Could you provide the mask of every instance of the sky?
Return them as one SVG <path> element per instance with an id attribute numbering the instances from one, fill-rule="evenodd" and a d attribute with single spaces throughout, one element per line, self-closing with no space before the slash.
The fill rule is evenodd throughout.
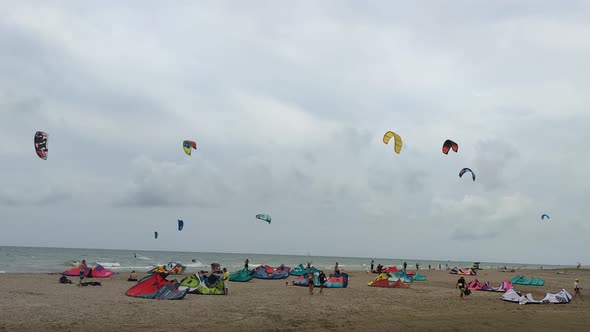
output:
<path id="1" fill-rule="evenodd" d="M 518 1 L 304 1 L 290 2 L 264 1 L 128 1 L 101 1 L 0 1 L 0 205 L 0 245 L 99 248 L 341 256 L 564 264 L 590 263 L 588 188 L 590 125 L 590 1 Z M 32 143 L 37 129 L 49 133 L 47 161 L 37 157 Z M 397 132 L 404 142 L 400 155 L 382 141 L 385 131 Z M 440 147 L 447 138 L 459 143 L 458 153 L 443 154 Z M 183 139 L 196 140 L 198 147 L 189 158 L 181 148 Z M 477 178 L 457 176 L 463 166 L 471 168 Z M 272 224 L 254 219 L 257 213 L 271 214 Z M 176 228 L 177 218 L 186 222 L 181 233 Z"/>

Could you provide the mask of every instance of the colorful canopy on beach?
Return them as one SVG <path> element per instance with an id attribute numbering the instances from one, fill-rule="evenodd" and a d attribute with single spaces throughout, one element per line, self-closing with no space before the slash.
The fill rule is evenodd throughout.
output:
<path id="1" fill-rule="evenodd" d="M 370 282 L 369 281 L 368 286 L 374 287 L 395 288 L 410 288 L 410 284 L 408 282 L 407 284 L 398 279 L 397 281 L 393 282 L 389 281 L 390 277 L 387 273 L 382 273 Z"/>
<path id="2" fill-rule="evenodd" d="M 94 268 L 90 268 L 85 272 L 84 276 L 90 278 L 105 278 L 113 276 L 116 273 L 103 267 L 103 266 L 99 264 Z M 62 273 L 63 275 L 68 276 L 73 276 L 78 277 L 80 274 L 80 268 L 81 264 L 78 265 L 67 270 Z"/>
<path id="3" fill-rule="evenodd" d="M 146 276 L 135 285 L 130 288 L 125 294 L 131 297 L 136 297 L 149 299 L 170 300 L 183 299 L 186 294 L 186 290 L 179 290 L 174 282 L 169 281 L 161 274 L 154 274 Z"/>
<path id="4" fill-rule="evenodd" d="M 189 293 L 193 294 L 212 295 L 224 295 L 224 283 L 221 275 L 217 275 L 213 273 L 209 275 L 204 274 L 200 275 L 194 274 L 188 277 L 183 279 L 180 283 L 179 290 L 185 290 Z"/>
<path id="5" fill-rule="evenodd" d="M 249 281 L 253 279 L 252 274 L 248 269 L 245 268 L 241 270 L 234 273 L 230 274 L 229 279 L 229 281 L 241 282 L 245 282 Z"/>
<path id="6" fill-rule="evenodd" d="M 310 269 L 306 269 L 303 264 L 299 264 L 299 265 L 295 267 L 290 271 L 290 275 L 293 276 L 300 276 L 305 274 L 318 272 L 320 271 L 313 266 L 310 267 Z"/>
<path id="7" fill-rule="evenodd" d="M 329 274 L 331 275 L 325 279 L 327 279 L 324 285 L 325 288 L 347 288 L 348 282 L 348 278 L 349 280 L 348 274 L 344 273 L 340 273 L 338 274 Z M 293 279 L 292 284 L 298 286 L 309 286 L 309 274 L 307 273 L 299 276 L 294 280 Z M 313 272 L 313 283 L 316 288 L 321 286 L 319 279 L 319 272 Z"/>
<path id="8" fill-rule="evenodd" d="M 262 265 L 257 267 L 254 271 L 252 275 L 253 278 L 262 279 L 286 279 L 289 275 L 290 269 L 284 265 L 282 265 L 276 269 L 267 265 Z"/>
<path id="9" fill-rule="evenodd" d="M 523 276 L 517 275 L 519 276 L 516 276 L 510 280 L 511 283 L 517 285 L 523 285 L 538 286 L 542 286 L 546 283 L 543 279 L 537 278 L 532 277 L 529 281 Z"/>
<path id="10" fill-rule="evenodd" d="M 510 289 L 512 288 L 512 284 L 510 281 L 506 280 L 502 281 L 498 287 L 494 287 L 490 286 L 489 281 L 484 284 L 483 284 L 476 279 L 475 279 L 468 284 L 468 288 L 472 290 L 484 291 L 505 292 Z"/>
<path id="11" fill-rule="evenodd" d="M 186 270 L 186 266 L 183 265 L 179 263 L 171 262 L 165 265 L 160 265 L 155 267 L 148 271 L 148 273 L 164 273 L 173 275 L 177 275 L 181 274 Z"/>
<path id="12" fill-rule="evenodd" d="M 571 303 L 572 297 L 565 289 L 561 289 L 560 293 L 546 293 L 546 296 L 541 300 L 535 300 L 530 293 L 524 295 L 514 289 L 510 289 L 504 293 L 504 295 L 500 298 L 505 301 L 510 302 L 522 304 L 547 304 L 551 303 L 558 304 L 562 304 Z"/>

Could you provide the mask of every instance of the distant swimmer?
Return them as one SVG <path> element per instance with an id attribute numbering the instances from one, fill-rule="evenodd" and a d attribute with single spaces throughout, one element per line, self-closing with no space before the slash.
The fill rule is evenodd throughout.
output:
<path id="1" fill-rule="evenodd" d="M 134 257 L 137 258 L 136 252 L 135 254 L 134 252 Z"/>
<path id="2" fill-rule="evenodd" d="M 197 261 L 194 259 L 192 259 L 192 263 L 195 263 Z"/>

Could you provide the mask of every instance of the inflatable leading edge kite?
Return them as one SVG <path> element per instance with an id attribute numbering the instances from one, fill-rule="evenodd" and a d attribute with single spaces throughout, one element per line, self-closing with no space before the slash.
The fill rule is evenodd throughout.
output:
<path id="1" fill-rule="evenodd" d="M 184 140 L 183 143 L 183 148 L 185 153 L 189 156 L 191 156 L 191 148 L 196 150 L 197 148 L 196 142 L 187 140 Z"/>
<path id="2" fill-rule="evenodd" d="M 398 134 L 391 131 L 389 131 L 384 134 L 383 140 L 384 144 L 388 144 L 391 138 L 394 138 L 395 146 L 394 145 L 394 150 L 398 155 L 401 151 L 402 147 L 402 140 L 400 136 Z"/>
<path id="3" fill-rule="evenodd" d="M 34 140 L 34 144 L 36 153 L 38 157 L 44 160 L 47 160 L 48 149 L 47 146 L 48 134 L 44 132 L 40 131 L 35 132 Z"/>

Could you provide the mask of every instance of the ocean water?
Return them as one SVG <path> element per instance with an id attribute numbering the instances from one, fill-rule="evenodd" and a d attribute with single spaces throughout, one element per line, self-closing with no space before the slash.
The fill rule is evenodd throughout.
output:
<path id="1" fill-rule="evenodd" d="M 216 253 L 182 252 L 166 251 L 144 251 L 72 248 L 11 247 L 0 247 L 0 273 L 21 272 L 44 272 L 48 273 L 61 272 L 77 264 L 84 258 L 90 268 L 100 264 L 106 268 L 118 272 L 126 272 L 134 270 L 141 272 L 146 272 L 154 266 L 166 264 L 170 262 L 177 262 L 187 266 L 187 273 L 210 269 L 210 263 L 218 263 L 232 271 L 240 270 L 244 264 L 244 260 L 248 258 L 250 268 L 262 265 L 278 266 L 284 264 L 291 267 L 311 261 L 315 268 L 332 271 L 337 261 L 341 270 L 348 271 L 369 270 L 371 259 L 375 259 L 375 267 L 379 264 L 386 266 L 395 265 L 399 267 L 403 266 L 404 259 L 392 259 L 343 257 L 280 255 Z M 458 267 L 462 268 L 471 267 L 473 262 L 424 260 L 413 260 L 407 259 L 408 268 L 415 269 L 415 263 L 419 264 L 421 269 L 428 269 L 428 265 L 438 269 L 439 263 L 444 269 L 448 264 L 449 268 Z M 485 269 L 494 268 L 538 269 L 541 265 L 492 262 L 480 262 L 480 267 Z M 561 268 L 574 266 L 552 265 L 543 265 L 542 268 Z"/>

